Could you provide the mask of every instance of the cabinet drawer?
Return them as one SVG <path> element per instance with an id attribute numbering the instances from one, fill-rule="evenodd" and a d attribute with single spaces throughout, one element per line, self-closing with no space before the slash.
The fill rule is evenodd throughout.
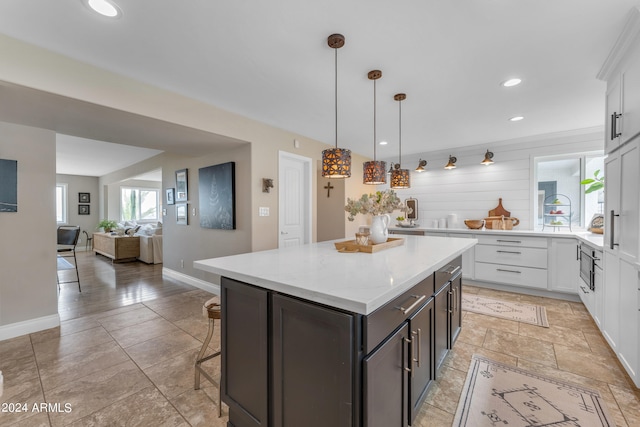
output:
<path id="1" fill-rule="evenodd" d="M 547 268 L 547 249 L 522 247 L 509 247 L 494 245 L 477 245 L 475 251 L 476 261 L 480 262 L 537 268 Z"/>
<path id="2" fill-rule="evenodd" d="M 403 322 L 409 318 L 414 313 L 431 298 L 434 293 L 434 276 L 433 274 L 428 277 L 406 292 L 378 309 L 369 315 L 363 318 L 363 338 L 365 354 L 369 353 Z"/>
<path id="3" fill-rule="evenodd" d="M 476 262 L 475 266 L 476 280 L 507 284 L 512 285 L 523 286 L 547 289 L 548 273 L 546 269 L 541 269 L 525 267 Z"/>
<path id="4" fill-rule="evenodd" d="M 504 235 L 477 235 L 478 243 L 479 244 L 513 246 L 524 247 L 547 248 L 548 245 L 547 238 L 541 237 L 514 236 Z"/>

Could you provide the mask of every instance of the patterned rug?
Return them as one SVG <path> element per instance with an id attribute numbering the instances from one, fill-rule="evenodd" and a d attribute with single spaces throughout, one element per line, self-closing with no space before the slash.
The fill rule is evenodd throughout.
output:
<path id="1" fill-rule="evenodd" d="M 473 355 L 454 421 L 452 426 L 485 427 L 507 426 L 512 427 L 555 426 L 570 427 L 615 426 L 615 423 L 607 412 L 605 404 L 598 391 L 546 377 L 493 361 L 477 355 Z"/>
<path id="2" fill-rule="evenodd" d="M 516 302 L 497 300 L 473 294 L 462 294 L 462 309 L 468 311 L 531 324 L 544 327 L 549 327 L 545 308 L 541 306 Z"/>

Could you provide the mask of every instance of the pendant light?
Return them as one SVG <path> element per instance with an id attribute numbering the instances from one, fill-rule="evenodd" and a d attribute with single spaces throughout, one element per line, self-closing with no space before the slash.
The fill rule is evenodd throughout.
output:
<path id="1" fill-rule="evenodd" d="M 363 162 L 363 183 L 372 185 L 385 184 L 386 182 L 386 162 L 376 160 L 376 147 L 377 143 L 376 132 L 376 80 L 382 77 L 382 72 L 379 70 L 373 70 L 368 73 L 368 78 L 374 82 L 374 112 L 373 121 L 374 125 L 373 140 L 374 154 L 373 161 Z"/>
<path id="2" fill-rule="evenodd" d="M 398 163 L 394 164 L 394 169 L 391 174 L 391 180 L 390 187 L 393 189 L 403 189 L 410 188 L 410 173 L 408 169 L 401 169 L 401 130 L 402 126 L 401 119 L 402 116 L 401 103 L 406 98 L 406 94 L 401 93 L 394 96 L 394 100 L 399 101 L 399 158 Z"/>
<path id="3" fill-rule="evenodd" d="M 343 46 L 345 42 L 344 36 L 340 34 L 331 34 L 327 40 L 329 47 L 333 48 L 335 52 L 335 148 L 323 150 L 322 155 L 322 176 L 328 178 L 347 178 L 351 176 L 351 151 L 347 149 L 338 148 L 338 140 L 337 135 L 338 129 L 337 118 L 338 120 L 337 103 L 337 50 Z"/>

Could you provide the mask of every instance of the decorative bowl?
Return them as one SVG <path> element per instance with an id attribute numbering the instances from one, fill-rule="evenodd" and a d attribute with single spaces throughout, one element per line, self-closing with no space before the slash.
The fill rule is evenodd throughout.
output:
<path id="1" fill-rule="evenodd" d="M 484 224 L 484 220 L 477 220 L 467 219 L 465 220 L 464 221 L 465 225 L 470 229 L 480 229 L 482 228 Z"/>

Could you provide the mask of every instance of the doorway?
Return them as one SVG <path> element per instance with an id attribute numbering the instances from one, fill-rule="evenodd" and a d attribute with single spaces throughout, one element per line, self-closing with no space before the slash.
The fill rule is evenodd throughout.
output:
<path id="1" fill-rule="evenodd" d="M 312 189 L 311 159 L 280 150 L 279 155 L 279 234 L 278 244 L 280 248 L 305 244 L 311 242 L 311 229 L 312 219 L 311 215 Z"/>

